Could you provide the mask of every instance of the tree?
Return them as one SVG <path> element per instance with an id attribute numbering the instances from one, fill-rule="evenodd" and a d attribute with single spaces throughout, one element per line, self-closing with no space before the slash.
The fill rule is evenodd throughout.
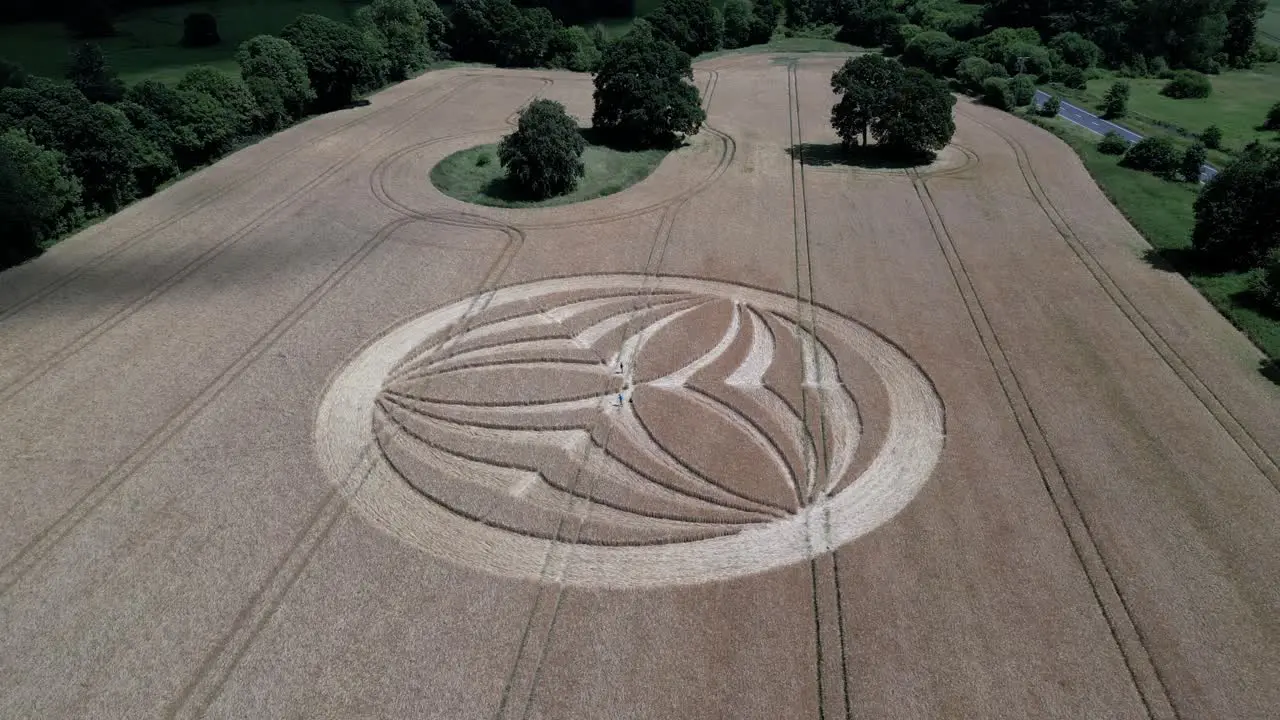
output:
<path id="1" fill-rule="evenodd" d="M 394 80 L 402 80 L 426 68 L 434 57 L 432 48 L 429 43 L 426 21 L 420 13 L 418 4 L 413 0 L 376 0 L 356 11 L 354 21 L 357 28 L 376 37 L 379 44 L 386 48 L 389 76 Z"/>
<path id="2" fill-rule="evenodd" d="M 495 62 L 497 54 L 497 32 L 494 22 L 502 18 L 511 23 L 510 16 L 515 9 L 510 2 L 492 2 L 488 0 L 458 0 L 451 15 L 452 27 L 451 43 L 455 59 L 476 62 Z"/>
<path id="3" fill-rule="evenodd" d="M 1040 107 L 1038 113 L 1043 117 L 1047 117 L 1052 118 L 1057 116 L 1061 109 L 1061 100 L 1056 96 L 1050 96 Z"/>
<path id="4" fill-rule="evenodd" d="M 1256 42 L 1258 23 L 1265 13 L 1267 6 L 1266 0 L 1233 0 L 1226 11 L 1227 27 L 1226 36 L 1222 50 L 1226 53 L 1233 66 L 1246 68 L 1251 62 L 1251 54 Z"/>
<path id="5" fill-rule="evenodd" d="M 261 129 L 269 131 L 283 127 L 304 114 L 307 107 L 315 98 L 308 76 L 305 61 L 296 48 L 284 39 L 268 35 L 258 35 L 242 43 L 237 51 L 237 61 L 240 67 L 241 77 L 258 105 Z"/>
<path id="6" fill-rule="evenodd" d="M 433 59 L 439 59 L 447 56 L 448 49 L 447 40 L 450 28 L 449 21 L 438 5 L 432 0 L 413 0 L 423 21 L 424 30 L 428 46 L 433 54 Z"/>
<path id="7" fill-rule="evenodd" d="M 593 124 L 595 128 L 613 136 L 616 142 L 646 146 L 669 144 L 676 136 L 696 133 L 705 118 L 697 88 L 691 84 L 692 74 L 690 58 L 669 42 L 655 37 L 648 27 L 641 24 L 605 50 L 601 65 L 595 76 Z"/>
<path id="8" fill-rule="evenodd" d="M 21 130 L 11 129 L 0 134 L 0 267 L 20 262 L 36 254 L 41 243 L 73 227 L 79 218 L 81 190 L 80 182 L 69 171 L 61 154 L 36 144 Z"/>
<path id="9" fill-rule="evenodd" d="M 749 41 L 751 45 L 768 43 L 776 30 L 778 23 L 780 11 L 778 5 L 772 0 L 755 0 L 752 9 L 752 18 L 750 28 Z"/>
<path id="10" fill-rule="evenodd" d="M 1210 81 L 1204 74 L 1190 70 L 1180 70 L 1175 72 L 1159 93 L 1164 96 L 1177 99 L 1196 98 L 1204 98 L 1209 96 L 1213 90 Z"/>
<path id="11" fill-rule="evenodd" d="M 982 98 L 984 103 L 992 107 L 1003 110 L 1011 110 L 1014 106 L 1009 79 L 1001 77 L 989 77 L 983 81 L 982 90 Z"/>
<path id="12" fill-rule="evenodd" d="M 1271 106 L 1262 125 L 1262 129 L 1267 130 L 1280 130 L 1280 101 Z"/>
<path id="13" fill-rule="evenodd" d="M 1202 172 L 1202 168 L 1207 160 L 1207 154 L 1206 147 L 1202 144 L 1197 142 L 1187 148 L 1182 157 L 1179 170 L 1182 179 L 1191 183 L 1199 182 Z"/>
<path id="14" fill-rule="evenodd" d="M 236 138 L 239 120 L 232 109 L 205 92 L 189 89 L 180 91 L 155 81 L 145 81 L 130 88 L 126 96 L 126 102 L 133 102 L 155 114 L 161 122 L 153 129 L 158 137 L 163 133 L 163 141 L 169 148 L 178 167 L 185 169 L 197 166 L 216 158 L 228 150 Z"/>
<path id="15" fill-rule="evenodd" d="M 831 81 L 832 88 L 840 97 L 832 110 L 831 123 L 846 147 L 856 147 L 860 136 L 864 145 L 869 145 L 871 128 L 881 115 L 891 111 L 890 102 L 892 95 L 902 82 L 905 72 L 901 63 L 878 54 L 862 54 L 847 60 L 833 75 Z"/>
<path id="16" fill-rule="evenodd" d="M 552 41 L 562 26 L 546 8 L 539 7 L 517 10 L 514 21 L 497 26 L 496 63 L 505 67 L 539 67 L 545 65 L 549 57 L 549 51 Z"/>
<path id="17" fill-rule="evenodd" d="M 1102 106 L 1104 117 L 1111 118 L 1123 117 L 1127 111 L 1127 104 L 1130 93 L 1130 85 L 1124 81 L 1115 81 L 1105 93 Z"/>
<path id="18" fill-rule="evenodd" d="M 1207 260 L 1227 268 L 1244 269 L 1255 267 L 1271 252 L 1280 245 L 1280 204 L 1274 199 L 1280 196 L 1280 149 L 1251 144 L 1204 186 L 1194 204 L 1195 222 L 1191 243 Z"/>
<path id="19" fill-rule="evenodd" d="M 1109 155 L 1123 155 L 1129 148 L 1130 144 L 1124 137 L 1113 131 L 1108 131 L 1098 143 L 1097 148 L 1101 153 Z"/>
<path id="20" fill-rule="evenodd" d="M 1052 82 L 1058 83 L 1068 88 L 1077 89 L 1087 89 L 1087 80 L 1085 74 L 1080 68 L 1066 64 L 1055 67 L 1051 75 Z"/>
<path id="21" fill-rule="evenodd" d="M 243 81 L 209 66 L 198 66 L 189 70 L 176 86 L 179 91 L 184 91 L 207 94 L 230 111 L 234 119 L 234 135 L 238 136 L 246 134 L 260 121 L 259 111 L 256 101 Z"/>
<path id="22" fill-rule="evenodd" d="M 1034 79 L 1030 75 L 1020 74 L 1013 77 L 1009 83 L 1010 99 L 1015 107 L 1023 107 L 1031 104 L 1035 97 L 1036 87 Z"/>
<path id="23" fill-rule="evenodd" d="M 1172 141 L 1162 136 L 1149 136 L 1142 139 L 1129 148 L 1121 160 L 1120 165 L 1131 169 L 1149 172 L 1163 178 L 1172 179 L 1177 176 L 1180 166 L 1180 156 Z"/>
<path id="24" fill-rule="evenodd" d="M 206 12 L 188 13 L 184 20 L 184 30 L 181 42 L 182 46 L 196 48 L 216 45 L 221 41 L 215 16 Z"/>
<path id="25" fill-rule="evenodd" d="M 918 68 L 908 68 L 890 96 L 888 109 L 872 122 L 871 128 L 879 144 L 892 153 L 905 157 L 931 156 L 950 142 L 955 130 L 953 110 L 956 100 L 944 83 Z"/>
<path id="26" fill-rule="evenodd" d="M 993 64 L 983 58 L 975 56 L 970 56 L 959 62 L 955 71 L 955 76 L 965 90 L 973 95 L 981 92 L 985 80 L 996 75 Z"/>
<path id="27" fill-rule="evenodd" d="M 936 31 L 925 31 L 916 35 L 906 44 L 902 57 L 902 64 L 921 68 L 938 75 L 949 75 L 955 68 L 958 63 L 967 53 L 968 48 L 944 33 Z"/>
<path id="28" fill-rule="evenodd" d="M 1130 24 L 1129 42 L 1132 50 L 1149 57 L 1163 56 L 1171 66 L 1206 70 L 1210 69 L 1213 56 L 1223 49 L 1227 36 L 1227 9 L 1234 0 L 1139 0 Z"/>
<path id="29" fill-rule="evenodd" d="M 301 54 L 306 64 L 310 81 L 317 97 L 316 104 L 322 110 L 340 108 L 350 104 L 357 92 L 367 88 L 377 80 L 379 57 L 378 49 L 355 28 L 319 15 L 302 14 L 282 30 L 281 37 L 293 45 Z"/>
<path id="30" fill-rule="evenodd" d="M 161 118 L 150 110 L 129 100 L 123 100 L 114 106 L 124 114 L 133 129 L 135 163 L 133 173 L 140 195 L 145 197 L 151 194 L 161 185 L 175 176 L 178 171 L 169 139 L 169 129 Z"/>
<path id="31" fill-rule="evenodd" d="M 1220 149 L 1223 136 L 1222 130 L 1216 125 L 1210 125 L 1199 135 L 1199 139 L 1207 149 Z"/>
<path id="32" fill-rule="evenodd" d="M 585 141 L 575 121 L 567 113 L 563 105 L 552 100 L 540 99 L 532 102 L 520 113 L 516 130 L 503 139 L 499 147 L 499 160 L 506 169 L 508 179 L 532 198 L 543 199 L 571 191 L 585 171 L 581 156 L 585 148 Z"/>
<path id="33" fill-rule="evenodd" d="M 1100 47 L 1077 32 L 1064 32 L 1053 37 L 1049 43 L 1049 47 L 1059 53 L 1066 64 L 1083 70 L 1091 68 L 1098 64 L 1102 58 L 1102 51 Z"/>
<path id="34" fill-rule="evenodd" d="M 578 25 L 569 27 L 561 27 L 553 37 L 549 49 L 549 66 L 580 72 L 592 72 L 598 67 L 601 57 L 600 51 L 586 30 Z"/>
<path id="35" fill-rule="evenodd" d="M 728 49 L 740 48 L 750 44 L 752 13 L 751 6 L 748 0 L 727 0 L 722 11 L 724 30 L 724 47 Z"/>
<path id="36" fill-rule="evenodd" d="M 1035 47 L 1040 45 L 1040 38 L 1038 33 L 1034 28 L 1026 27 L 998 27 L 988 33 L 969 42 L 973 53 L 993 63 L 1005 64 L 1007 59 L 1012 57 L 1016 60 L 1018 56 L 1017 48 L 1023 46 Z M 1015 65 L 1006 65 L 1009 69 L 1015 69 Z"/>
<path id="37" fill-rule="evenodd" d="M 722 43 L 722 28 L 717 25 L 715 11 L 710 0 L 663 0 L 658 9 L 644 18 L 651 24 L 656 35 L 666 39 L 691 57 L 707 51 L 718 49 Z"/>
<path id="38" fill-rule="evenodd" d="M 853 0 L 847 4 L 841 23 L 841 28 L 836 37 L 839 40 L 866 47 L 873 47 L 886 45 L 892 42 L 899 27 L 907 22 L 906 16 L 896 10 L 893 4 L 887 0 Z"/>
<path id="39" fill-rule="evenodd" d="M 91 101 L 98 102 L 116 102 L 124 96 L 124 84 L 108 63 L 100 47 L 92 43 L 81 44 L 72 54 L 71 65 L 65 77 Z"/>

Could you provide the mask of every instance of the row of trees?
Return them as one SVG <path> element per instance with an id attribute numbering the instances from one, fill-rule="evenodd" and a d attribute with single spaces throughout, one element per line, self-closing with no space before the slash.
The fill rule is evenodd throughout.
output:
<path id="1" fill-rule="evenodd" d="M 186 171 L 215 160 L 246 139 L 283 128 L 307 114 L 345 106 L 359 93 L 422 69 L 443 49 L 444 17 L 431 0 L 376 0 L 356 13 L 354 26 L 315 15 L 301 15 L 275 36 L 263 35 L 244 42 L 237 51 L 239 78 L 210 67 L 193 67 L 175 86 L 148 80 L 126 88 L 96 45 L 84 45 L 75 50 L 65 83 L 28 75 L 11 63 L 0 63 L 0 258 L 6 265 L 34 254 L 42 243 L 78 225 L 87 217 L 110 213 Z"/>

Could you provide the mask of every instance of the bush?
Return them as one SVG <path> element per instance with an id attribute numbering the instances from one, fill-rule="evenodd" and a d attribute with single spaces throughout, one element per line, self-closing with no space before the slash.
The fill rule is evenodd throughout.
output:
<path id="1" fill-rule="evenodd" d="M 1050 77 L 1054 69 L 1054 61 L 1053 54 L 1046 48 L 1037 44 L 1027 43 L 1015 43 L 1003 47 L 1003 52 L 998 61 L 1012 72 L 1016 73 L 1029 74 L 1037 78 L 1044 77 Z"/>
<path id="2" fill-rule="evenodd" d="M 571 191 L 585 171 L 581 156 L 585 148 L 585 142 L 575 121 L 567 114 L 563 105 L 552 100 L 540 99 L 532 102 L 520 113 L 517 129 L 501 141 L 498 156 L 506 171 L 508 180 L 534 199 L 543 199 Z"/>
<path id="3" fill-rule="evenodd" d="M 1065 87 L 1073 89 L 1087 89 L 1087 79 L 1084 71 L 1077 67 L 1069 65 L 1062 65 L 1054 68 L 1050 77 L 1052 82 L 1058 83 Z"/>
<path id="4" fill-rule="evenodd" d="M 1049 43 L 1049 48 L 1058 52 L 1065 64 L 1083 70 L 1096 66 L 1102 60 L 1102 52 L 1098 45 L 1076 32 L 1064 32 L 1053 37 Z"/>
<path id="5" fill-rule="evenodd" d="M 1206 147 L 1202 144 L 1197 142 L 1187 148 L 1181 159 L 1179 171 L 1183 180 L 1190 183 L 1198 183 L 1201 177 L 1202 167 L 1207 162 L 1207 154 Z"/>
<path id="6" fill-rule="evenodd" d="M 1130 144 L 1125 138 L 1113 131 L 1108 131 L 1098 143 L 1097 146 L 1098 151 L 1107 155 L 1122 155 L 1129 149 Z"/>
<path id="7" fill-rule="evenodd" d="M 902 55 L 903 64 L 920 68 L 937 75 L 947 75 L 955 69 L 958 63 L 965 55 L 967 48 L 963 45 L 944 33 L 936 31 L 924 31 L 914 36 L 907 44 Z"/>
<path id="8" fill-rule="evenodd" d="M 992 107 L 1003 110 L 1010 110 L 1013 106 L 1013 100 L 1009 80 L 1001 77 L 989 77 L 983 82 L 982 91 L 982 99 L 984 103 Z"/>
<path id="9" fill-rule="evenodd" d="M 993 64 L 983 58 L 975 56 L 970 56 L 960 61 L 956 67 L 954 73 L 956 78 L 964 89 L 972 94 L 976 94 L 982 91 L 984 81 L 988 78 L 996 76 Z"/>
<path id="10" fill-rule="evenodd" d="M 335 109 L 349 105 L 357 92 L 368 88 L 377 81 L 379 57 L 378 49 L 355 28 L 319 15 L 302 14 L 283 29 L 281 36 L 300 52 L 306 65 L 310 82 L 316 94 L 316 104 L 320 110 Z"/>
<path id="11" fill-rule="evenodd" d="M 303 115 L 315 96 L 309 81 L 305 61 L 296 48 L 284 39 L 268 35 L 258 35 L 242 43 L 236 52 L 241 76 L 258 105 L 260 129 L 269 131 L 281 128 Z"/>
<path id="12" fill-rule="evenodd" d="M 1127 111 L 1127 104 L 1130 93 L 1130 87 L 1128 83 L 1123 81 L 1115 81 L 1105 93 L 1102 107 L 1105 118 L 1122 118 Z"/>
<path id="13" fill-rule="evenodd" d="M 1013 76 L 1009 84 L 1010 99 L 1014 107 L 1023 107 L 1029 105 L 1033 102 L 1036 92 L 1036 87 L 1035 82 L 1032 76 L 1024 74 Z"/>
<path id="14" fill-rule="evenodd" d="M 1210 125 L 1199 135 L 1199 139 L 1207 149 L 1220 149 L 1223 136 L 1222 130 L 1216 125 Z"/>
<path id="15" fill-rule="evenodd" d="M 1280 130 L 1280 101 L 1271 106 L 1262 125 L 1262 129 L 1267 130 Z"/>
<path id="16" fill-rule="evenodd" d="M 1160 90 L 1160 94 L 1174 99 L 1207 98 L 1213 90 L 1210 81 L 1204 74 L 1189 70 L 1175 71 L 1168 83 Z"/>
<path id="17" fill-rule="evenodd" d="M 123 83 L 115 72 L 108 64 L 100 47 L 95 44 L 87 43 L 79 46 L 72 54 L 71 64 L 66 77 L 89 101 L 113 103 L 123 98 L 125 88 Z"/>
<path id="18" fill-rule="evenodd" d="M 1044 117 L 1052 118 L 1057 116 L 1061 109 L 1061 100 L 1056 96 L 1051 96 L 1038 108 L 1038 114 Z"/>
<path id="19" fill-rule="evenodd" d="M 243 81 L 209 66 L 198 66 L 189 70 L 176 86 L 179 91 L 184 91 L 207 94 L 232 113 L 234 125 L 234 136 L 246 135 L 260 120 L 259 110 L 255 99 Z"/>
<path id="20" fill-rule="evenodd" d="M 1149 172 L 1163 178 L 1173 179 L 1179 171 L 1181 157 L 1172 141 L 1163 136 L 1151 136 L 1142 139 L 1129 148 L 1120 161 L 1120 165 L 1131 169 Z"/>
<path id="21" fill-rule="evenodd" d="M 1246 269 L 1259 266 L 1280 244 L 1280 204 L 1275 201 L 1280 195 L 1280 150 L 1252 144 L 1203 187 L 1195 202 L 1195 224 L 1192 236 L 1192 245 L 1212 262 L 1229 268 Z"/>
<path id="22" fill-rule="evenodd" d="M 1255 42 L 1253 50 L 1254 57 L 1254 61 L 1260 63 L 1272 63 L 1280 61 L 1280 48 L 1273 44 L 1259 40 Z"/>
<path id="23" fill-rule="evenodd" d="M 186 47 L 198 48 L 216 45 L 221 41 L 215 16 L 207 12 L 189 13 L 184 20 L 184 29 L 181 44 Z"/>
<path id="24" fill-rule="evenodd" d="M 550 67 L 566 69 L 578 72 L 592 72 L 598 67 L 601 57 L 601 53 L 586 30 L 578 25 L 560 29 L 553 38 L 549 50 L 550 58 L 548 62 Z"/>
<path id="25" fill-rule="evenodd" d="M 677 135 L 696 133 L 705 118 L 697 88 L 691 84 L 692 74 L 690 57 L 668 42 L 656 37 L 646 25 L 641 24 L 605 50 L 600 67 L 595 76 L 593 126 L 623 145 L 658 146 L 671 143 Z"/>
<path id="26" fill-rule="evenodd" d="M 79 221 L 81 184 L 67 168 L 61 154 L 36 144 L 21 130 L 11 129 L 0 134 L 0 267 L 20 262 L 36 254 L 42 243 L 73 227 Z"/>

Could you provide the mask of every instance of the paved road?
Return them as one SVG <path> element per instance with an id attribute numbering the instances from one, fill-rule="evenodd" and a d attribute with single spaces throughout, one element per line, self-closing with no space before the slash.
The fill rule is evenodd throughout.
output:
<path id="1" fill-rule="evenodd" d="M 1138 142 L 1143 136 L 1124 127 L 1101 118 L 1079 107 L 1073 105 L 1065 101 L 1061 101 L 1059 115 L 1075 124 L 1101 135 L 1111 132 L 1118 134 L 1131 144 Z M 1218 170 L 1211 165 L 1205 164 L 1202 168 L 1201 181 L 1206 182 L 1216 176 Z M 1037 90 L 1035 102 L 1038 107 L 1048 100 L 1051 95 L 1041 90 Z"/>

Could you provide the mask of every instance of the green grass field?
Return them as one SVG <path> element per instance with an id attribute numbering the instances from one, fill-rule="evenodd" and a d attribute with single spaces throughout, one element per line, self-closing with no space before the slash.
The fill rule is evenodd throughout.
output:
<path id="1" fill-rule="evenodd" d="M 299 14 L 314 13 L 344 20 L 362 3 L 339 0 L 274 0 L 268 3 L 249 0 L 214 0 L 147 9 L 125 14 L 116 19 L 117 36 L 97 41 L 107 54 L 109 61 L 128 84 L 149 78 L 174 83 L 192 66 L 206 64 L 237 73 L 234 55 L 240 43 L 260 33 L 276 34 Z M 22 64 L 30 73 L 58 78 L 64 76 L 70 51 L 76 46 L 76 41 L 68 37 L 62 25 L 57 23 L 27 23 L 0 26 L 0 56 Z M 180 45 L 183 18 L 190 12 L 212 12 L 217 16 L 222 43 L 211 48 L 189 49 Z"/>
<path id="2" fill-rule="evenodd" d="M 488 144 L 460 151 L 446 157 L 431 170 L 430 179 L 435 186 L 447 195 L 466 202 L 496 207 L 523 208 L 546 207 L 586 201 L 616 193 L 639 182 L 651 174 L 668 152 L 664 150 L 622 151 L 599 145 L 588 145 L 583 154 L 585 172 L 574 191 L 564 195 L 538 201 L 523 200 L 519 191 L 507 182 L 504 169 L 497 160 L 497 144 Z"/>
<path id="3" fill-rule="evenodd" d="M 1252 272 L 1207 273 L 1199 271 L 1187 259 L 1194 219 L 1193 205 L 1197 192 L 1194 185 L 1165 181 L 1150 174 L 1119 167 L 1117 157 L 1102 154 L 1096 150 L 1097 136 L 1059 117 L 1051 121 L 1040 120 L 1038 124 L 1046 125 L 1073 147 L 1101 188 L 1156 250 L 1154 262 L 1165 263 L 1177 269 L 1221 312 L 1274 361 L 1280 360 L 1280 317 L 1259 312 L 1251 302 L 1250 289 L 1253 278 Z"/>

